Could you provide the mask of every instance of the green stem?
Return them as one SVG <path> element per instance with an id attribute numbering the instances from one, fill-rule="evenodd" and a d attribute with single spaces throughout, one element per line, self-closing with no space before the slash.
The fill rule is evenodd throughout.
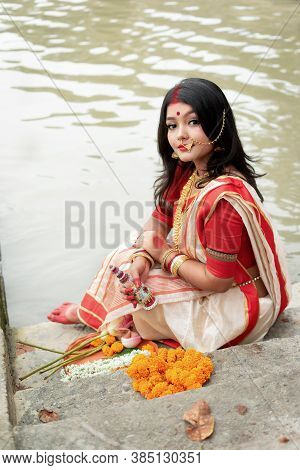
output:
<path id="1" fill-rule="evenodd" d="M 50 367 L 45 368 L 39 372 L 41 373 L 39 374 L 43 374 L 43 373 L 53 369 L 62 365 L 66 365 L 68 363 L 76 361 L 86 356 L 87 354 L 96 352 L 100 349 L 98 348 L 102 349 L 102 348 L 105 343 L 103 342 L 102 344 L 96 347 L 91 351 L 91 350 L 86 351 L 79 354 L 74 357 L 69 358 L 64 361 L 59 365 L 55 364 L 50 366 Z"/>
<path id="2" fill-rule="evenodd" d="M 74 362 L 74 359 L 71 359 L 66 361 L 65 361 L 61 364 L 59 366 L 55 366 L 54 370 L 47 376 L 44 377 L 44 381 L 45 380 L 47 379 L 62 367 L 63 367 L 71 363 L 72 362 Z M 79 359 L 84 358 L 90 356 L 95 353 L 102 349 L 103 345 L 96 347 L 94 350 L 83 354 L 82 355 Z M 75 359 L 76 361 L 77 359 L 77 358 Z M 50 368 L 53 369 L 53 367 Z M 50 370 L 49 368 L 48 370 Z"/>
<path id="3" fill-rule="evenodd" d="M 66 356 L 68 356 L 72 354 L 90 343 L 95 340 L 104 336 L 107 336 L 107 333 L 102 333 L 102 335 L 99 335 L 88 339 L 84 341 L 74 348 L 73 349 L 66 352 L 60 357 L 35 369 L 29 373 L 19 379 L 21 381 L 31 376 L 50 365 L 54 364 L 59 361 Z"/>
<path id="4" fill-rule="evenodd" d="M 18 340 L 17 343 L 24 345 L 26 345 L 34 348 L 43 350 L 59 354 L 63 354 L 65 353 L 57 350 L 56 350 L 44 347 L 45 346 L 38 346 L 33 344 Z"/>

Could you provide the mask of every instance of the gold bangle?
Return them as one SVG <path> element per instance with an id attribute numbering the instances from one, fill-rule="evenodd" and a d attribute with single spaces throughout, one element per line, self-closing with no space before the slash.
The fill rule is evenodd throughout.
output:
<path id="1" fill-rule="evenodd" d="M 131 256 L 130 255 L 129 261 L 131 261 L 135 258 L 137 254 L 141 254 L 143 253 L 148 255 L 151 256 L 145 249 L 141 248 L 138 249 L 137 248 Z"/>
<path id="2" fill-rule="evenodd" d="M 175 257 L 171 264 L 171 265 L 170 269 L 172 274 L 175 276 L 179 275 L 177 274 L 180 267 L 184 262 L 190 259 L 188 256 L 184 255 L 179 255 Z"/>
<path id="3" fill-rule="evenodd" d="M 178 252 L 178 250 L 173 248 L 171 248 L 167 250 L 166 251 L 163 256 L 162 260 L 161 265 L 163 271 L 167 272 L 165 265 L 167 259 L 170 254 L 174 252 Z"/>
<path id="4" fill-rule="evenodd" d="M 133 255 L 132 254 L 131 260 L 132 262 L 135 258 L 140 257 L 142 257 L 146 259 L 150 262 L 151 266 L 151 268 L 154 266 L 155 262 L 152 257 L 148 254 L 144 253 L 137 253 Z"/>
<path id="5" fill-rule="evenodd" d="M 131 261 L 132 261 L 137 257 L 143 257 L 147 259 L 150 262 L 151 266 L 152 269 L 155 263 L 154 259 L 147 253 L 142 253 L 138 252 L 140 253 L 136 253 L 131 256 Z"/>

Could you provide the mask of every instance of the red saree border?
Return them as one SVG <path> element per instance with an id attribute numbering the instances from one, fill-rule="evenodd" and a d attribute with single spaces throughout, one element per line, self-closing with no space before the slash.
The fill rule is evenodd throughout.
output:
<path id="1" fill-rule="evenodd" d="M 82 300 L 78 309 L 79 315 L 80 320 L 88 326 L 96 330 L 100 327 L 104 320 L 108 312 L 107 311 L 102 303 L 98 300 L 97 300 L 87 292 L 86 292 Z"/>

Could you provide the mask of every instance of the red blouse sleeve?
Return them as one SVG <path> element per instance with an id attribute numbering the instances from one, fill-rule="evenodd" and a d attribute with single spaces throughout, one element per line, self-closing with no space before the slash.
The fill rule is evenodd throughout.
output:
<path id="1" fill-rule="evenodd" d="M 207 265 L 206 263 L 207 270 L 215 276 L 221 278 L 230 278 L 234 276 L 237 265 L 237 259 L 241 246 L 242 236 L 244 224 L 241 217 L 229 202 L 224 199 L 220 199 L 212 215 L 206 224 L 204 229 L 207 246 L 206 245 Z"/>
<path id="2" fill-rule="evenodd" d="M 178 200 L 180 196 L 180 192 L 188 177 L 186 173 L 182 168 L 178 165 L 175 172 L 173 181 L 166 192 L 165 191 L 164 199 L 167 203 L 167 208 L 163 208 L 158 205 L 156 209 L 153 211 L 152 216 L 165 223 L 172 229 L 173 223 L 173 214 L 174 202 Z"/>

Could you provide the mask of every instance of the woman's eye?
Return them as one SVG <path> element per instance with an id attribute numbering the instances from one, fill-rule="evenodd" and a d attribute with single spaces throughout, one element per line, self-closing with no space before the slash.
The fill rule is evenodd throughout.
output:
<path id="1" fill-rule="evenodd" d="M 200 122 L 199 123 L 198 119 L 191 119 L 189 122 L 189 124 L 192 124 L 194 126 L 199 126 Z M 170 130 L 175 129 L 176 125 L 177 124 L 166 124 L 168 130 Z"/>
<path id="2" fill-rule="evenodd" d="M 191 125 L 195 126 L 200 125 L 200 124 L 199 120 L 195 119 L 193 119 L 189 121 L 188 124 Z M 176 124 L 166 124 L 168 130 L 171 130 L 176 128 Z"/>

